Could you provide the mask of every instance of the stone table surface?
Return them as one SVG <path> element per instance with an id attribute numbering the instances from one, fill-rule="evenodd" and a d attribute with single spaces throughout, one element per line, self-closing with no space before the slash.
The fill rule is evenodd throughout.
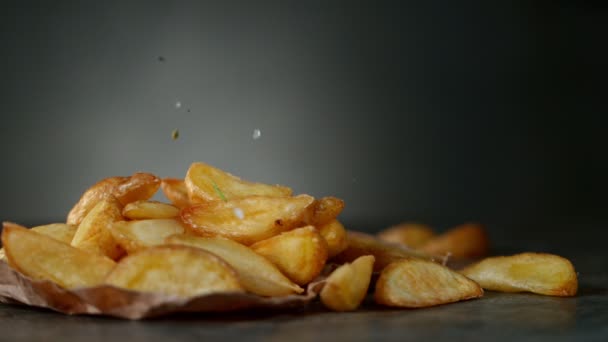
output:
<path id="1" fill-rule="evenodd" d="M 505 254 L 523 250 L 550 251 L 570 258 L 579 272 L 579 294 L 572 298 L 561 298 L 524 294 L 508 294 L 488 292 L 481 299 L 418 310 L 394 310 L 378 307 L 368 300 L 359 311 L 350 313 L 329 312 L 316 303 L 307 309 L 296 312 L 250 312 L 226 314 L 191 314 L 140 321 L 127 321 L 110 318 L 86 316 L 67 316 L 45 310 L 13 305 L 0 305 L 0 340 L 15 341 L 121 341 L 136 342 L 140 341 L 213 340 L 313 341 L 357 341 L 404 340 L 427 341 L 445 340 L 486 341 L 608 341 L 608 258 L 603 246 L 605 239 L 590 238 L 584 241 L 568 238 L 568 233 L 549 242 L 541 238 L 529 238 L 525 243 L 517 242 L 517 248 L 501 247 L 494 251 Z"/>

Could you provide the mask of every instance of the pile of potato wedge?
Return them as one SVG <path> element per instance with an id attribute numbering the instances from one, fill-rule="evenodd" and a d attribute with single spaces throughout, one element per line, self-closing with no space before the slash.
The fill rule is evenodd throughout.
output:
<path id="1" fill-rule="evenodd" d="M 531 253 L 487 258 L 489 246 L 486 230 L 479 224 L 463 224 L 439 236 L 426 225 L 407 223 L 389 228 L 376 235 L 347 231 L 338 219 L 345 202 L 335 197 L 315 198 L 306 194 L 294 195 L 289 187 L 249 182 L 207 164 L 198 162 L 190 166 L 184 179 L 161 179 L 149 173 L 136 173 L 128 177 L 112 177 L 101 180 L 86 191 L 70 211 L 65 222 L 27 228 L 8 222 L 3 223 L 1 257 L 14 269 L 35 280 L 48 280 L 68 289 L 95 286 L 105 284 L 136 291 L 153 292 L 179 297 L 189 297 L 218 292 L 248 293 L 268 297 L 302 294 L 311 282 L 320 281 L 324 284 L 319 297 L 327 308 L 337 311 L 356 310 L 372 289 L 376 303 L 392 307 L 419 308 L 482 297 L 483 289 L 507 292 L 527 292 L 557 296 L 574 296 L 577 290 L 577 275 L 572 265 L 567 259 L 551 254 Z M 459 270 L 446 267 L 446 258 L 480 261 Z M 165 203 L 150 200 L 160 188 L 169 202 Z"/>

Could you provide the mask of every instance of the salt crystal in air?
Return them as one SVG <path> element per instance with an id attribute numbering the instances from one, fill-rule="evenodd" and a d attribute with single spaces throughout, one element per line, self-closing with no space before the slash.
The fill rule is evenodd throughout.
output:
<path id="1" fill-rule="evenodd" d="M 242 209 L 237 207 L 233 209 L 233 212 L 236 217 L 242 220 L 243 218 L 244 220 L 244 213 Z"/>
<path id="2" fill-rule="evenodd" d="M 254 129 L 253 134 L 252 136 L 254 140 L 256 140 L 260 138 L 261 136 L 261 131 L 258 129 Z"/>
<path id="3" fill-rule="evenodd" d="M 175 103 L 175 107 L 177 108 L 181 108 L 181 104 L 182 105 L 180 101 L 178 101 Z"/>

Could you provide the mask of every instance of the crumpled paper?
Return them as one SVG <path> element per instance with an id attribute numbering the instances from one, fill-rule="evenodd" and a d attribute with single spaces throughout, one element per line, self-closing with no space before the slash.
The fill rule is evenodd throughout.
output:
<path id="1" fill-rule="evenodd" d="M 34 280 L 14 270 L 4 261 L 0 261 L 0 302 L 14 304 L 18 303 L 31 306 L 46 308 L 69 315 L 79 314 L 102 315 L 134 320 L 185 312 L 225 312 L 249 309 L 290 309 L 304 307 L 316 297 L 322 288 L 325 281 L 321 278 L 308 285 L 305 294 L 280 297 L 263 297 L 246 293 L 217 293 L 188 298 L 184 298 L 155 293 L 138 292 L 107 285 L 86 288 L 70 289 L 65 289 L 50 281 L 44 281 Z"/>

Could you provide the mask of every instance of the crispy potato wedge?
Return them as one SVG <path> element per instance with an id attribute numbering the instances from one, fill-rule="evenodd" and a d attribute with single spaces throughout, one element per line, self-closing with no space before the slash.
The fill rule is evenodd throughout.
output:
<path id="1" fill-rule="evenodd" d="M 88 213 L 98 203 L 103 200 L 112 197 L 115 189 L 120 184 L 126 181 L 129 177 L 110 177 L 102 180 L 95 184 L 83 193 L 82 197 L 70 211 L 67 218 L 67 224 L 75 225 L 79 225 L 80 223 Z"/>
<path id="2" fill-rule="evenodd" d="M 94 286 L 102 283 L 105 277 L 115 266 L 115 262 L 106 257 L 85 252 L 73 247 L 68 244 L 28 229 L 16 226 L 5 226 L 2 233 L 2 241 L 9 264 L 18 271 L 34 279 L 41 280 L 49 280 L 65 288 Z"/>
<path id="3" fill-rule="evenodd" d="M 182 297 L 188 297 L 217 292 L 241 292 L 242 290 L 235 271 L 225 262 L 216 256 L 203 250 L 186 246 L 165 245 L 152 247 L 138 252 L 123 258 L 105 280 L 106 284 L 138 291 L 160 293 Z"/>
<path id="4" fill-rule="evenodd" d="M 186 245 L 203 249 L 220 257 L 233 267 L 237 272 L 242 285 L 246 290 L 252 293 L 263 296 L 283 296 L 303 292 L 302 288 L 292 282 L 280 272 L 278 268 L 265 258 L 257 254 L 249 248 L 239 243 L 222 237 L 208 238 L 186 235 L 174 235 L 166 239 L 167 243 L 173 244 Z"/>
<path id="5" fill-rule="evenodd" d="M 204 163 L 198 162 L 192 164 L 187 172 L 185 182 L 191 203 L 203 203 L 208 201 L 221 200 L 228 200 L 255 195 L 261 196 L 278 197 L 286 197 L 291 196 L 292 192 L 290 188 L 283 186 L 249 182 L 241 179 L 229 173 Z"/>
<path id="6" fill-rule="evenodd" d="M 181 209 L 187 207 L 191 205 L 188 195 L 188 191 L 184 181 L 182 179 L 166 178 L 161 180 L 161 188 L 166 198 L 176 207 Z"/>
<path id="7" fill-rule="evenodd" d="M 352 311 L 357 309 L 366 296 L 371 279 L 373 268 L 375 258 L 371 255 L 358 257 L 352 264 L 347 263 L 334 270 L 326 280 L 325 284 L 320 294 L 322 303 L 328 308 L 335 311 Z"/>
<path id="8" fill-rule="evenodd" d="M 104 179 L 95 184 L 84 193 L 76 205 L 70 211 L 67 218 L 67 224 L 78 225 L 95 205 L 102 200 L 115 197 L 123 206 L 131 202 L 138 200 L 146 200 L 152 197 L 156 192 L 160 185 L 160 180 L 154 175 L 147 173 L 136 173 L 129 177 L 112 177 Z"/>
<path id="9" fill-rule="evenodd" d="M 265 257 L 273 263 L 290 279 L 298 285 L 304 285 L 309 283 L 319 275 L 323 269 L 328 257 L 328 249 L 326 241 L 312 225 L 285 232 L 251 245 L 251 249 L 255 252 Z"/>
<path id="10" fill-rule="evenodd" d="M 434 258 L 430 255 L 395 244 L 386 243 L 371 235 L 358 232 L 348 231 L 347 234 L 348 247 L 341 253 L 336 256 L 333 260 L 337 262 L 352 262 L 361 256 L 368 255 L 373 255 L 375 258 L 374 271 L 380 271 L 389 264 L 402 258 L 413 257 L 431 260 Z"/>
<path id="11" fill-rule="evenodd" d="M 315 201 L 313 214 L 311 219 L 310 224 L 318 227 L 319 226 L 324 225 L 331 222 L 337 218 L 344 208 L 345 205 L 343 200 L 335 197 L 324 197 Z"/>
<path id="12" fill-rule="evenodd" d="M 29 229 L 25 227 L 16 223 L 5 221 L 1 224 L 3 225 L 3 229 L 5 229 L 9 227 L 13 227 L 25 229 Z M 4 248 L 0 248 L 0 260 L 6 260 L 6 254 L 4 250 Z"/>
<path id="13" fill-rule="evenodd" d="M 343 225 L 337 220 L 332 220 L 332 221 L 317 227 L 317 228 L 327 243 L 328 249 L 328 257 L 332 258 L 345 250 L 348 246 L 347 235 L 346 231 Z"/>
<path id="14" fill-rule="evenodd" d="M 70 244 L 76 230 L 76 226 L 66 224 L 62 223 L 54 223 L 56 224 L 51 224 L 33 227 L 31 230 L 44 235 L 48 236 L 65 243 Z M 27 228 L 17 224 L 9 222 L 4 222 L 3 225 L 5 227 L 15 226 L 21 228 L 27 229 Z M 0 260 L 5 260 L 5 254 L 3 248 L 0 248 Z"/>
<path id="15" fill-rule="evenodd" d="M 129 254 L 131 254 L 139 250 L 153 246 L 163 244 L 166 237 L 176 234 L 183 234 L 185 229 L 181 222 L 175 219 L 151 219 L 147 220 L 125 221 L 120 221 L 113 223 L 109 228 L 114 239 L 120 246 L 124 250 Z"/>
<path id="16" fill-rule="evenodd" d="M 253 196 L 225 201 L 213 201 L 183 209 L 181 213 L 181 219 L 193 234 L 204 236 L 223 236 L 237 241 L 246 245 L 250 245 L 258 241 L 264 240 L 277 234 L 303 225 L 304 218 L 308 216 L 312 209 L 313 197 L 306 195 L 300 195 L 295 197 L 281 197 Z"/>
<path id="17" fill-rule="evenodd" d="M 424 224 L 412 223 L 406 222 L 386 229 L 377 234 L 377 237 L 381 240 L 391 243 L 401 244 L 411 248 L 418 248 L 422 246 L 434 237 L 435 234 L 432 228 Z"/>
<path id="18" fill-rule="evenodd" d="M 70 244 L 74 236 L 77 229 L 77 226 L 60 223 L 53 223 L 55 224 L 50 224 L 33 227 L 31 229 L 36 232 L 53 238 L 62 242 Z"/>
<path id="19" fill-rule="evenodd" d="M 379 304 L 396 307 L 415 308 L 427 307 L 481 297 L 483 296 L 483 290 L 477 283 L 446 267 L 436 263 L 416 258 L 407 258 L 389 264 L 381 273 L 376 285 L 374 299 Z"/>
<path id="20" fill-rule="evenodd" d="M 111 226 L 116 222 L 122 219 L 119 202 L 114 198 L 109 198 L 101 201 L 95 205 L 80 223 L 72 240 L 71 245 L 80 249 L 93 253 L 106 256 L 114 260 L 118 259 L 125 253 L 114 239 L 110 230 Z"/>
<path id="21" fill-rule="evenodd" d="M 178 217 L 180 211 L 178 208 L 172 205 L 155 201 L 136 201 L 128 204 L 123 208 L 122 213 L 123 216 L 129 219 L 135 220 L 154 219 L 166 219 Z"/>
<path id="22" fill-rule="evenodd" d="M 482 225 L 473 223 L 468 223 L 453 228 L 446 232 L 426 242 L 420 249 L 425 252 L 430 254 L 443 255 L 447 254 L 456 259 L 464 259 L 462 258 L 472 259 L 482 257 L 487 255 L 489 250 L 489 241 L 486 230 Z"/>
<path id="23" fill-rule="evenodd" d="M 503 292 L 530 292 L 538 294 L 554 296 L 576 296 L 578 286 L 577 275 L 571 261 L 557 255 L 542 253 L 523 253 L 510 256 L 490 257 L 467 267 L 461 271 L 461 273 L 479 283 L 484 289 Z"/>

